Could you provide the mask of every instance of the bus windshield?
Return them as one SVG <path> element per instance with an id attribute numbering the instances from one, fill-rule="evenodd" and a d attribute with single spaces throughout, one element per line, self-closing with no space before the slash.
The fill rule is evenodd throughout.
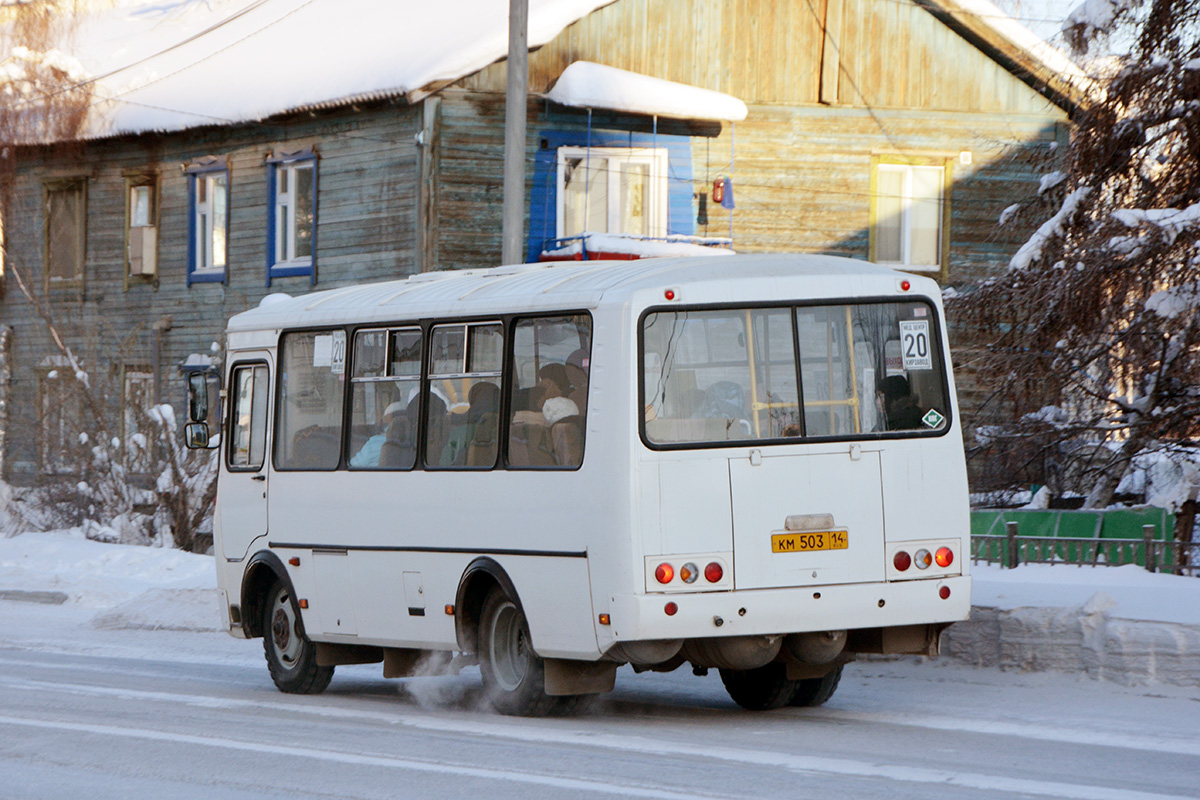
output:
<path id="1" fill-rule="evenodd" d="M 938 433 L 949 429 L 948 390 L 933 307 L 924 300 L 702 310 L 664 310 L 647 313 L 642 326 L 643 403 L 646 441 L 655 445 L 829 437 L 856 438 L 901 433 Z"/>

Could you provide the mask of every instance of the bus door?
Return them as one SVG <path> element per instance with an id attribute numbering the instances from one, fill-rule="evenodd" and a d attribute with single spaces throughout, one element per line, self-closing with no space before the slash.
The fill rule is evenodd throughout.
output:
<path id="1" fill-rule="evenodd" d="M 883 581 L 884 577 L 884 529 L 880 453 L 854 444 L 837 453 L 771 455 L 769 450 L 752 449 L 748 457 L 729 459 L 734 535 L 735 587 L 746 589 Z"/>
<path id="2" fill-rule="evenodd" d="M 272 362 L 269 352 L 239 353 L 230 370 L 228 436 L 223 448 L 225 464 L 219 491 L 222 555 L 230 559 L 240 559 L 245 556 L 251 542 L 267 533 L 269 426 Z"/>

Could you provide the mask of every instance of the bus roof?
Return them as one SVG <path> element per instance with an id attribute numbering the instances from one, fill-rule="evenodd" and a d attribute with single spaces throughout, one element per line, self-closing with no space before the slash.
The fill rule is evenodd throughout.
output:
<path id="1" fill-rule="evenodd" d="M 803 254 L 758 254 L 729 256 L 663 258 L 622 261 L 550 262 L 479 269 L 426 272 L 401 280 L 351 286 L 293 297 L 279 294 L 267 296 L 257 307 L 231 317 L 227 331 L 234 332 L 355 323 L 415 320 L 429 317 L 480 316 L 515 312 L 596 308 L 603 303 L 627 303 L 638 292 L 676 290 L 677 298 L 689 304 L 898 294 L 900 279 L 909 279 L 915 292 L 937 296 L 937 285 L 930 279 L 903 274 L 869 262 L 834 256 Z"/>

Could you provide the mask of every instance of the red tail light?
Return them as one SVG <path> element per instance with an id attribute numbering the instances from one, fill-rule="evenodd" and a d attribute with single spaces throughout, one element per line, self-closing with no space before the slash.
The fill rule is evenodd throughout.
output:
<path id="1" fill-rule="evenodd" d="M 721 564 L 716 562 L 710 562 L 705 568 L 704 573 L 706 580 L 711 583 L 716 583 L 721 581 L 723 577 L 723 568 Z"/>
<path id="2" fill-rule="evenodd" d="M 953 563 L 954 557 L 952 550 L 948 547 L 942 547 L 937 550 L 935 559 L 938 566 L 944 568 L 948 567 Z"/>
<path id="3" fill-rule="evenodd" d="M 658 565 L 655 571 L 655 579 L 661 584 L 666 584 L 670 583 L 674 576 L 674 569 L 670 564 L 665 562 Z"/>
<path id="4" fill-rule="evenodd" d="M 665 614 L 669 616 L 674 616 L 678 610 L 678 605 L 674 602 L 667 602 L 664 607 Z"/>
<path id="5" fill-rule="evenodd" d="M 905 551 L 897 551 L 894 556 L 893 561 L 894 568 L 898 571 L 903 572 L 907 570 L 911 565 L 911 556 Z"/>
<path id="6" fill-rule="evenodd" d="M 949 586 L 942 586 L 939 590 L 939 594 L 940 598 L 944 600 L 949 598 L 951 594 L 951 590 Z"/>

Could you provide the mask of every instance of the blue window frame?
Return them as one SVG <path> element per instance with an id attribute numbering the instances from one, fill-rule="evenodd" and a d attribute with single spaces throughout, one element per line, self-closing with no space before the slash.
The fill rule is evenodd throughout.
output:
<path id="1" fill-rule="evenodd" d="M 267 286 L 274 278 L 300 276 L 307 276 L 314 285 L 316 281 L 317 186 L 317 156 L 311 149 L 295 153 L 278 154 L 267 159 L 268 176 L 267 275 Z"/>
<path id="2" fill-rule="evenodd" d="M 189 236 L 187 283 L 217 282 L 228 283 L 229 186 L 230 176 L 227 162 L 222 159 L 209 158 L 184 166 L 188 177 Z"/>
<path id="3" fill-rule="evenodd" d="M 535 156 L 534 179 L 530 200 L 530 220 L 526 260 L 536 261 L 548 242 L 575 232 L 580 225 L 594 231 L 601 225 L 604 231 L 648 235 L 695 234 L 691 140 L 686 136 L 595 130 L 547 130 L 539 132 L 540 147 Z M 559 191 L 573 179 L 576 185 L 587 183 L 587 208 L 582 211 Z M 633 209 L 627 201 L 630 188 L 638 194 L 637 203 L 654 203 L 654 208 Z M 633 230 L 621 230 L 633 220 L 638 220 Z M 665 198 L 656 187 L 666 184 Z"/>

